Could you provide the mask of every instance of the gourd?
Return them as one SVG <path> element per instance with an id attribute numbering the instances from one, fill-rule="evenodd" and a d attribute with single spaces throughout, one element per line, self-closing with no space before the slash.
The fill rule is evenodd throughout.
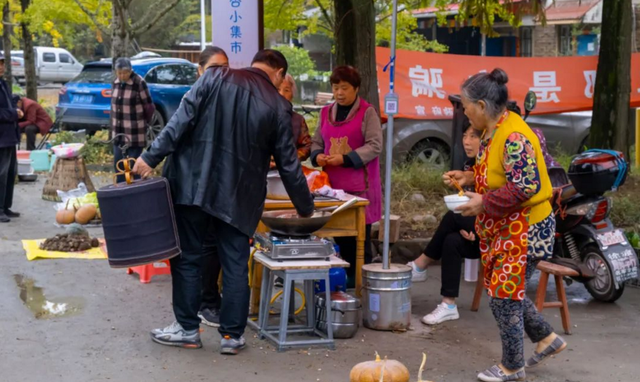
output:
<path id="1" fill-rule="evenodd" d="M 409 370 L 401 363 L 395 360 L 391 360 L 385 359 L 383 362 L 376 351 L 376 360 L 364 362 L 358 364 L 353 367 L 350 373 L 350 382 L 410 382 Z"/>
<path id="2" fill-rule="evenodd" d="M 418 377 L 418 381 L 416 382 L 433 382 L 431 381 L 427 381 L 422 379 L 422 373 L 423 373 L 426 362 L 426 359 L 427 357 L 425 353 L 423 353 L 423 358 L 419 371 Z"/>
<path id="3" fill-rule="evenodd" d="M 75 222 L 75 214 L 76 213 L 75 208 L 71 209 L 72 210 L 68 209 L 69 204 L 68 200 L 67 203 L 64 209 L 59 210 L 56 214 L 56 222 L 61 225 L 67 225 Z"/>
<path id="4" fill-rule="evenodd" d="M 87 224 L 96 217 L 97 212 L 97 208 L 92 204 L 86 204 L 78 209 L 75 215 L 75 221 L 80 224 Z"/>

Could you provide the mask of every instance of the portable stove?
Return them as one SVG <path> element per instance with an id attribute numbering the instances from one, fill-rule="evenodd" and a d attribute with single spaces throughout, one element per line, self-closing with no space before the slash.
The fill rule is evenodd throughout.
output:
<path id="1" fill-rule="evenodd" d="M 254 235 L 256 246 L 265 256 L 278 261 L 308 259 L 322 259 L 329 260 L 329 257 L 335 254 L 335 250 L 333 244 L 327 240 L 311 235 L 299 237 L 293 236 L 274 235 L 269 233 L 257 233 Z"/>

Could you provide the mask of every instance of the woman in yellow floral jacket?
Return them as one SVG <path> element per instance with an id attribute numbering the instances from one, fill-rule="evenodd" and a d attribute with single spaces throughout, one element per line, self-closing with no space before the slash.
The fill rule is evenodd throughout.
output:
<path id="1" fill-rule="evenodd" d="M 466 115 L 474 128 L 482 132 L 483 136 L 480 149 L 473 172 L 454 171 L 445 174 L 445 183 L 450 183 L 451 176 L 464 186 L 474 185 L 476 193 L 467 193 L 471 201 L 458 209 L 466 216 L 476 216 L 476 231 L 480 240 L 480 249 L 485 272 L 484 280 L 490 299 L 491 308 L 500 330 L 503 351 L 502 362 L 480 373 L 477 379 L 488 382 L 525 380 L 525 367 L 536 366 L 548 357 L 561 351 L 566 347 L 566 342 L 554 333 L 552 328 L 537 311 L 533 303 L 526 295 L 526 282 L 534 272 L 538 262 L 552 254 L 555 229 L 555 220 L 549 200 L 552 190 L 538 137 L 517 114 L 507 111 L 508 90 L 506 86 L 509 77 L 499 68 L 489 73 L 480 73 L 468 79 L 462 86 L 462 102 Z M 525 362 L 523 346 L 524 331 L 537 346 L 532 356 Z"/>

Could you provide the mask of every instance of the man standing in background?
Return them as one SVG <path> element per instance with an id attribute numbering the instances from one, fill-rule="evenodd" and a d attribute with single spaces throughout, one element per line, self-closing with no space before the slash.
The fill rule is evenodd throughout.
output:
<path id="1" fill-rule="evenodd" d="M 12 99 L 11 90 L 3 78 L 5 70 L 5 63 L 4 56 L 0 56 L 0 223 L 10 222 L 10 218 L 16 218 L 21 215 L 11 210 L 15 180 L 17 173 L 17 154 L 16 147 L 20 141 L 20 134 L 17 122 L 24 115 L 22 111 L 17 108 Z"/>

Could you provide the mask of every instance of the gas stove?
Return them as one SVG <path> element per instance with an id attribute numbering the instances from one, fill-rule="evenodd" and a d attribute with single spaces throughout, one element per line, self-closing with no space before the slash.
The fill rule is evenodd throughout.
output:
<path id="1" fill-rule="evenodd" d="M 325 239 L 320 238 L 311 235 L 302 237 L 276 235 L 268 233 L 256 233 L 254 236 L 258 249 L 266 256 L 272 259 L 280 261 L 289 260 L 312 259 L 324 259 L 328 260 L 330 256 L 334 255 L 335 251 L 332 243 Z"/>

